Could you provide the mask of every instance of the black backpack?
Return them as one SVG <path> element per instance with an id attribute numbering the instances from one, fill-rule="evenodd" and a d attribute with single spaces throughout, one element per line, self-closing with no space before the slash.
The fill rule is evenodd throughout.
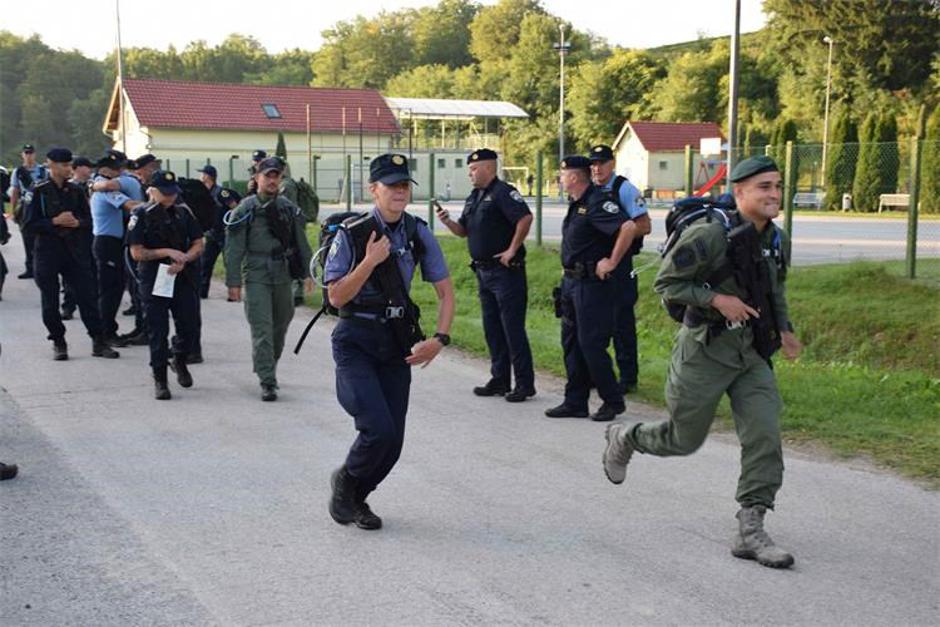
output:
<path id="1" fill-rule="evenodd" d="M 340 229 L 346 229 L 352 236 L 354 253 L 364 250 L 371 229 L 355 229 L 356 226 L 363 223 L 371 216 L 371 212 L 346 211 L 332 214 L 322 222 L 318 240 L 318 247 L 311 260 L 310 274 L 321 288 L 322 306 L 308 324 L 301 336 L 294 350 L 296 355 L 299 351 L 313 325 L 324 313 L 333 316 L 339 315 L 339 310 L 330 304 L 328 296 L 328 287 L 318 278 L 323 276 L 329 252 Z M 405 220 L 406 241 L 419 265 L 424 252 L 423 246 L 417 236 L 418 224 L 421 220 L 406 211 L 401 219 Z M 355 257 L 353 261 L 354 266 L 356 261 Z"/>
<path id="2" fill-rule="evenodd" d="M 659 247 L 660 257 L 664 258 L 676 245 L 683 232 L 691 225 L 701 220 L 721 222 L 727 234 L 741 221 L 733 201 L 720 201 L 707 197 L 689 197 L 676 201 L 665 218 L 666 240 Z M 677 322 L 683 322 L 686 314 L 686 305 L 672 302 L 663 299 L 662 302 L 669 316 Z M 716 285 L 725 279 L 729 269 L 725 263 L 716 273 L 708 278 L 705 282 Z"/>
<path id="3" fill-rule="evenodd" d="M 620 207 L 620 189 L 627 180 L 626 178 L 620 175 L 617 175 L 614 180 L 610 193 L 614 202 Z M 644 236 L 634 237 L 630 248 L 627 252 L 627 255 L 632 256 L 639 254 L 643 247 Z M 621 208 L 626 214 L 626 208 L 622 207 Z"/>

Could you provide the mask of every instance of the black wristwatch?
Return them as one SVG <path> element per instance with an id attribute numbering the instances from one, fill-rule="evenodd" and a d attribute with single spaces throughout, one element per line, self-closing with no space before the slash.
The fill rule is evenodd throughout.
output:
<path id="1" fill-rule="evenodd" d="M 437 339 L 444 347 L 448 346 L 451 342 L 451 338 L 448 334 L 442 333 L 434 333 L 433 338 Z"/>

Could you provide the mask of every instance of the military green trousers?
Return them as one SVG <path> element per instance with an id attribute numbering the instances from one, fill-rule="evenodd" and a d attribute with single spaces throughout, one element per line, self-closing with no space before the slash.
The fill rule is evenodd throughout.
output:
<path id="1" fill-rule="evenodd" d="M 286 332 L 294 314 L 292 287 L 290 282 L 275 284 L 246 281 L 244 285 L 243 294 L 244 305 L 251 332 L 253 369 L 262 384 L 277 385 L 276 370 L 277 362 L 283 351 Z"/>
<path id="2" fill-rule="evenodd" d="M 723 394 L 727 393 L 730 399 L 734 422 L 741 445 L 741 470 L 735 499 L 743 506 L 761 505 L 773 509 L 775 496 L 782 483 L 783 465 L 779 420 L 782 404 L 772 369 L 753 349 L 750 329 L 729 330 L 706 342 L 704 331 L 682 327 L 677 338 L 665 387 L 665 393 L 670 420 L 656 423 L 642 423 L 631 429 L 628 438 L 638 452 L 661 456 L 690 455 L 703 444 L 714 418 L 716 409 Z"/>

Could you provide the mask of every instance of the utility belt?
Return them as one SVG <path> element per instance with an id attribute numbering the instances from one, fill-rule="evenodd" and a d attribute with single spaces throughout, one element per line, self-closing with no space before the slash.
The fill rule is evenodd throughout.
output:
<path id="1" fill-rule="evenodd" d="M 474 259 L 470 262 L 469 266 L 474 272 L 481 269 L 488 270 L 502 266 L 501 262 L 497 259 L 492 259 L 478 260 Z M 514 269 L 524 268 L 525 264 L 524 260 L 512 260 L 507 268 Z"/>
<path id="2" fill-rule="evenodd" d="M 686 307 L 682 322 L 686 326 L 690 328 L 696 328 L 703 325 L 707 325 L 708 329 L 708 335 L 710 339 L 715 338 L 726 332 L 751 327 L 751 319 L 735 322 L 725 319 L 721 321 L 716 321 L 708 318 L 700 313 L 700 311 L 693 307 Z"/>
<path id="3" fill-rule="evenodd" d="M 572 266 L 563 268 L 563 275 L 567 278 L 579 280 L 586 280 L 597 279 L 596 268 L 598 262 L 575 262 Z"/>
<path id="4" fill-rule="evenodd" d="M 386 322 L 390 320 L 396 320 L 403 319 L 406 314 L 406 307 L 400 306 L 366 305 L 354 304 L 349 304 L 339 309 L 339 318 L 344 319 L 355 318 L 379 322 Z"/>

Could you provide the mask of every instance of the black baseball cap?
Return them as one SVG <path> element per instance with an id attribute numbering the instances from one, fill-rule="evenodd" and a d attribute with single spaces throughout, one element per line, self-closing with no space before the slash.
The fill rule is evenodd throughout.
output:
<path id="1" fill-rule="evenodd" d="M 418 183 L 411 178 L 408 163 L 408 159 L 404 155 L 387 153 L 377 157 L 370 162 L 370 170 L 369 183 L 379 182 L 386 185 L 390 185 L 404 181 L 409 181 L 416 184 Z"/>
<path id="2" fill-rule="evenodd" d="M 197 172 L 201 172 L 208 175 L 214 179 L 218 179 L 218 174 L 217 169 L 213 166 L 208 164 L 197 170 Z"/>
<path id="3" fill-rule="evenodd" d="M 276 157 L 267 157 L 260 161 L 255 168 L 255 173 L 263 174 L 274 169 L 279 172 L 283 172 L 284 164 L 282 160 Z M 212 167 L 211 165 L 206 167 Z"/>
<path id="4" fill-rule="evenodd" d="M 95 167 L 99 168 L 104 167 L 115 169 L 122 167 L 126 162 L 126 158 L 122 158 L 118 155 L 124 154 L 117 151 L 109 151 L 95 163 Z"/>
<path id="5" fill-rule="evenodd" d="M 566 156 L 561 162 L 560 167 L 562 169 L 579 169 L 590 170 L 590 160 L 586 157 L 579 155 Z"/>
<path id="6" fill-rule="evenodd" d="M 72 163 L 74 167 L 90 167 L 88 168 L 95 167 L 91 160 L 83 156 L 77 156 L 79 157 L 74 157 Z"/>
<path id="7" fill-rule="evenodd" d="M 24 153 L 34 153 L 35 149 L 33 145 L 28 143 L 22 146 L 21 152 Z"/>
<path id="8" fill-rule="evenodd" d="M 729 178 L 731 182 L 736 183 L 761 173 L 780 170 L 774 160 L 770 157 L 765 155 L 760 155 L 743 160 L 733 168 Z"/>
<path id="9" fill-rule="evenodd" d="M 604 162 L 612 160 L 615 158 L 612 147 L 605 145 L 595 145 L 590 150 L 588 158 L 591 162 Z"/>
<path id="10" fill-rule="evenodd" d="M 253 152 L 251 157 L 252 161 L 257 162 L 261 161 L 267 157 L 266 150 L 258 149 Z"/>
<path id="11" fill-rule="evenodd" d="M 139 169 L 144 167 L 154 162 L 161 163 L 161 159 L 160 161 L 155 155 L 148 153 L 137 158 L 133 163 L 134 169 Z"/>
<path id="12" fill-rule="evenodd" d="M 65 163 L 70 163 L 73 158 L 72 152 L 69 149 L 60 147 L 55 147 L 46 152 L 46 157 L 50 162 Z"/>
<path id="13" fill-rule="evenodd" d="M 467 159 L 468 163 L 491 160 L 497 160 L 498 156 L 496 152 L 487 148 L 483 148 L 475 151 L 470 154 Z"/>
<path id="14" fill-rule="evenodd" d="M 152 175 L 150 179 L 150 185 L 158 189 L 161 193 L 168 194 L 177 194 L 181 193 L 181 189 L 178 185 L 176 175 L 170 171 L 157 170 Z"/>

